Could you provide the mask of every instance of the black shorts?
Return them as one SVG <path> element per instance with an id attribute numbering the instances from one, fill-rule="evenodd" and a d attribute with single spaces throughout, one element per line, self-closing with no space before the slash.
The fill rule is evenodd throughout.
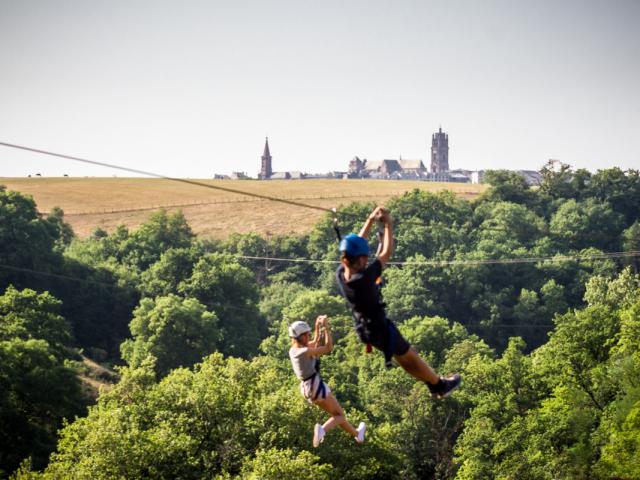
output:
<path id="1" fill-rule="evenodd" d="M 376 335 L 375 334 L 370 336 L 369 341 L 363 340 L 365 343 L 369 343 L 377 349 L 390 354 L 391 355 L 405 355 L 411 346 L 401 334 L 394 323 L 389 320 L 386 321 L 388 322 L 386 332 Z"/>

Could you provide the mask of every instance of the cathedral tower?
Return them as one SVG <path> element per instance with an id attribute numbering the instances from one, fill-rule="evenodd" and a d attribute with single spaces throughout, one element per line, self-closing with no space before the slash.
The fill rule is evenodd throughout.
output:
<path id="1" fill-rule="evenodd" d="M 431 173 L 441 173 L 449 170 L 448 153 L 449 149 L 448 144 L 448 135 L 442 132 L 441 126 L 438 132 L 433 134 L 432 138 L 431 157 Z"/>

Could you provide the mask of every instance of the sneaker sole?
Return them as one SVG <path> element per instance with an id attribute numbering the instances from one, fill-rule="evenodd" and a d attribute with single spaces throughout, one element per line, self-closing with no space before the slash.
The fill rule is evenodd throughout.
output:
<path id="1" fill-rule="evenodd" d="M 462 378 L 459 383 L 454 387 L 450 390 L 446 392 L 443 394 L 438 394 L 432 395 L 437 399 L 443 399 L 448 397 L 449 396 L 456 390 L 460 387 L 462 383 Z"/>
<path id="2" fill-rule="evenodd" d="M 319 446 L 322 441 L 322 438 L 321 440 L 319 434 L 319 430 L 316 426 L 314 429 L 314 434 L 312 443 L 314 448 L 320 447 Z"/>

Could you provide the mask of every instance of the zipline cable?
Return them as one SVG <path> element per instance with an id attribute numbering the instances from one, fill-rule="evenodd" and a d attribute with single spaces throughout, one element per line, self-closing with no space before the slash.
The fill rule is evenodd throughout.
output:
<path id="1" fill-rule="evenodd" d="M 629 251 L 625 252 L 611 252 L 599 254 L 587 255 L 544 257 L 537 257 L 509 259 L 459 260 L 446 261 L 434 260 L 428 260 L 421 262 L 406 261 L 402 262 L 387 262 L 387 265 L 400 266 L 429 266 L 466 265 L 526 264 L 548 262 L 579 261 L 599 260 L 626 257 L 640 257 L 640 251 Z M 108 283 L 95 280 L 64 275 L 30 269 L 3 264 L 0 264 L 0 269 L 9 270 L 74 281 L 93 283 L 111 287 L 114 285 Z M 339 264 L 340 262 L 336 260 L 329 260 L 302 258 L 289 258 L 254 256 L 231 254 L 235 258 L 251 260 L 297 263 L 318 264 Z"/>
<path id="2" fill-rule="evenodd" d="M 91 279 L 75 277 L 71 276 L 41 271 L 26 268 L 0 264 L 0 269 L 32 274 L 37 275 L 59 279 L 68 280 L 83 283 L 90 283 L 104 286 L 108 287 L 112 287 L 115 285 L 108 283 Z"/>
<path id="3" fill-rule="evenodd" d="M 82 158 L 4 142 L 0 142 L 0 146 L 22 150 L 119 170 L 191 185 L 257 198 L 330 213 L 335 219 L 338 212 L 334 209 L 317 206 L 296 201 L 208 184 L 198 181 L 165 176 L 160 174 Z M 389 265 L 400 266 L 407 265 L 411 266 L 430 265 L 436 266 L 453 265 L 481 265 L 514 264 L 568 261 L 596 260 L 625 257 L 640 257 L 640 251 L 628 251 L 626 252 L 608 252 L 600 254 L 571 256 L 537 257 L 506 259 L 456 260 L 444 261 L 436 260 L 418 261 L 388 262 Z M 16 271 L 78 282 L 99 284 L 111 287 L 114 286 L 103 282 L 23 268 L 6 265 L 0 265 L 0 269 Z M 294 259 L 268 257 L 233 255 L 238 258 L 269 261 L 336 264 L 338 261 L 308 259 L 302 258 Z M 492 325 L 499 328 L 519 328 L 523 327 L 536 328 L 551 328 L 555 325 L 505 325 Z M 413 220 L 407 220 L 400 223 L 428 226 L 427 224 Z M 483 227 L 488 230 L 505 230 L 500 228 Z M 344 217 L 351 215 L 341 212 Z"/>
<path id="4" fill-rule="evenodd" d="M 48 151 L 4 142 L 0 142 L 0 146 L 2 146 L 42 154 L 105 167 L 144 175 L 176 182 L 257 198 L 330 213 L 335 219 L 339 212 L 334 209 L 281 198 L 214 185 L 192 180 L 170 177 L 159 174 L 121 166 Z M 391 265 L 432 265 L 475 264 L 502 264 L 525 263 L 538 263 L 542 261 L 558 261 L 567 260 L 614 258 L 624 256 L 638 256 L 638 252 L 613 252 L 589 256 L 541 257 L 514 259 L 477 260 L 465 260 L 410 262 L 387 262 Z M 254 259 L 265 260 L 316 263 L 331 263 L 331 261 L 324 261 L 308 259 L 279 259 L 263 257 L 262 258 L 254 257 Z M 418 224 L 410 219 L 400 223 Z M 350 216 L 342 211 L 341 216 Z M 487 227 L 482 227 L 490 230 L 495 228 Z M 428 225 L 421 223 L 424 227 Z"/>
<path id="5" fill-rule="evenodd" d="M 119 170 L 167 180 L 211 189 L 219 190 L 231 193 L 249 196 L 265 200 L 284 203 L 304 208 L 307 208 L 332 213 L 331 209 L 310 204 L 254 193 L 221 186 L 213 185 L 198 181 L 167 176 L 151 172 L 131 168 L 82 158 L 29 147 L 4 142 L 0 142 L 1 146 L 62 158 L 70 160 Z"/>
<path id="6" fill-rule="evenodd" d="M 241 190 L 204 183 L 199 181 L 166 176 L 164 175 L 117 165 L 54 152 L 0 141 L 0 146 L 56 157 L 79 162 L 138 174 L 147 176 L 206 188 L 223 191 L 230 193 L 248 196 L 269 201 L 278 202 L 303 208 L 307 208 L 332 214 L 333 218 L 337 215 L 354 218 L 356 215 L 343 212 L 337 212 L 333 209 L 311 204 Z M 408 219 L 400 222 L 406 224 L 413 225 L 430 226 L 422 222 L 412 219 Z M 490 230 L 504 231 L 506 229 L 493 227 L 485 227 L 485 229 Z"/>
<path id="7" fill-rule="evenodd" d="M 334 222 L 338 213 L 335 209 L 327 208 L 291 200 L 209 184 L 192 180 L 177 178 L 131 168 L 48 151 L 4 142 L 0 142 L 0 146 L 2 146 L 42 154 L 105 167 L 144 175 L 176 182 L 248 196 L 252 197 L 321 211 L 332 214 Z M 639 255 L 637 251 L 630 252 L 617 252 L 598 254 L 587 256 L 566 256 L 505 259 L 461 260 L 434 260 L 418 262 L 388 262 L 389 265 L 453 265 L 457 264 L 476 265 L 501 264 L 537 263 L 545 261 L 553 261 L 590 260 L 612 258 L 627 256 L 634 257 Z M 337 262 L 308 259 L 292 259 L 244 256 L 243 258 L 270 261 L 283 261 L 305 263 L 335 263 Z M 401 223 L 415 224 L 418 222 L 407 220 Z M 427 226 L 423 222 L 421 225 Z M 345 216 L 348 214 L 340 213 Z"/>
<path id="8" fill-rule="evenodd" d="M 89 279 L 56 274 L 31 269 L 15 267 L 0 264 L 0 269 L 11 270 L 16 271 L 60 279 L 64 280 L 68 280 L 80 283 L 100 284 L 111 288 L 115 287 L 115 285 Z M 507 328 L 531 328 L 535 329 L 540 328 L 552 328 L 556 325 L 550 324 L 524 324 L 520 325 L 506 324 L 491 324 L 490 327 Z M 223 308 L 239 311 L 244 311 L 250 313 L 255 313 L 254 309 L 240 307 L 226 304 Z M 461 324 L 467 327 L 468 325 Z"/>
<path id="9" fill-rule="evenodd" d="M 507 264 L 526 264 L 548 262 L 579 261 L 598 260 L 614 258 L 631 257 L 640 257 L 640 251 L 628 251 L 624 252 L 606 252 L 598 254 L 582 255 L 560 255 L 549 257 L 530 257 L 498 259 L 436 260 L 414 261 L 393 261 L 387 262 L 387 265 L 400 266 L 419 266 L 424 265 L 435 266 L 458 265 L 484 265 Z M 303 258 L 287 258 L 252 256 L 233 254 L 235 257 L 250 260 L 259 260 L 279 262 L 303 263 L 316 264 L 339 264 L 339 260 L 327 260 Z"/>

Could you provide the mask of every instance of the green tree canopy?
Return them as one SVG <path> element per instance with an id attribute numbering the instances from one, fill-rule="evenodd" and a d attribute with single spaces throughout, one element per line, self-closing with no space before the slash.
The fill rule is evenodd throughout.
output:
<path id="1" fill-rule="evenodd" d="M 280 450 L 274 449 L 256 451 L 256 456 L 243 465 L 242 478 L 246 480 L 296 480 L 304 478 L 323 480 L 328 480 L 333 477 L 334 471 L 330 464 L 319 464 L 320 458 L 306 451 L 297 453 L 290 449 Z"/>
<path id="2" fill-rule="evenodd" d="M 551 218 L 550 225 L 550 231 L 557 243 L 565 249 L 572 249 L 577 250 L 592 247 L 607 251 L 618 251 L 619 236 L 622 230 L 622 215 L 612 210 L 610 205 L 606 203 L 601 203 L 593 199 L 588 199 L 582 202 L 571 200 L 564 202 Z"/>
<path id="3" fill-rule="evenodd" d="M 188 279 L 192 274 L 194 265 L 198 259 L 204 252 L 194 246 L 187 248 L 171 248 L 162 253 L 159 259 L 143 272 L 141 276 L 140 289 L 143 295 L 148 297 L 165 296 L 176 292 L 180 283 Z"/>
<path id="4" fill-rule="evenodd" d="M 15 338 L 20 338 L 24 340 L 33 339 L 41 339 L 46 341 L 61 360 L 65 355 L 64 346 L 70 344 L 71 338 L 69 325 L 63 317 L 59 315 L 61 302 L 47 292 L 39 294 L 29 289 L 19 291 L 10 285 L 0 299 L 0 340 L 9 340 Z"/>
<path id="5" fill-rule="evenodd" d="M 32 198 L 13 191 L 6 191 L 5 187 L 0 184 L 0 264 L 14 269 L 0 269 L 0 291 L 10 284 L 20 288 L 28 287 L 37 289 L 48 286 L 51 278 L 20 269 L 34 270 L 48 273 L 60 267 L 62 259 L 58 252 L 56 247 L 66 232 L 56 227 L 63 225 L 61 219 L 55 215 L 50 221 L 43 219 L 37 210 L 35 202 Z"/>
<path id="6" fill-rule="evenodd" d="M 149 220 L 133 233 L 124 246 L 126 253 L 126 262 L 136 266 L 143 271 L 159 259 L 162 253 L 171 248 L 186 248 L 190 246 L 194 236 L 182 212 L 168 214 L 162 210 L 152 215 Z"/>
<path id="7" fill-rule="evenodd" d="M 71 420 L 83 411 L 84 403 L 76 373 L 65 366 L 56 356 L 47 342 L 42 339 L 24 339 L 16 337 L 9 340 L 0 340 L 0 474 L 7 474 L 15 470 L 23 459 L 31 457 L 35 468 L 42 468 L 46 465 L 49 454 L 55 449 L 57 432 L 62 425 L 64 419 Z"/>
<path id="8" fill-rule="evenodd" d="M 122 343 L 122 357 L 133 367 L 141 366 L 148 357 L 155 359 L 156 372 L 163 377 L 174 368 L 191 366 L 218 349 L 221 342 L 221 334 L 215 314 L 210 312 L 195 299 L 185 299 L 171 294 L 153 299 L 144 298 L 135 312 L 130 327 L 133 338 Z"/>
<path id="9" fill-rule="evenodd" d="M 509 202 L 526 205 L 532 202 L 535 197 L 523 175 L 513 171 L 505 170 L 489 170 L 484 173 L 482 182 L 492 186 L 482 195 L 483 199 L 492 202 Z"/>
<path id="10" fill-rule="evenodd" d="M 218 253 L 209 253 L 202 256 L 194 266 L 192 275 L 178 286 L 178 292 L 184 296 L 196 298 L 218 317 L 222 338 L 221 351 L 226 354 L 247 357 L 255 353 L 260 342 L 266 332 L 266 325 L 258 310 L 259 290 L 255 277 L 250 270 L 242 266 L 229 255 Z"/>
<path id="11" fill-rule="evenodd" d="M 616 212 L 622 214 L 625 220 L 625 225 L 630 225 L 637 220 L 640 207 L 640 171 L 631 169 L 624 171 L 619 168 L 615 167 L 608 169 L 600 170 L 590 178 L 588 186 L 589 195 L 595 199 L 600 201 L 609 203 Z"/>

